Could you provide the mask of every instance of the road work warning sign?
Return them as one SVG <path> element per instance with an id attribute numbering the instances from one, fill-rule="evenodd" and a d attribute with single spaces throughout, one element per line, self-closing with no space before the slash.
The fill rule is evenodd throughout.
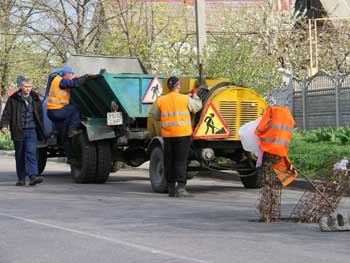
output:
<path id="1" fill-rule="evenodd" d="M 200 120 L 195 129 L 193 135 L 194 138 L 199 139 L 206 139 L 223 138 L 227 138 L 230 136 L 230 132 L 231 132 L 225 121 L 212 103 L 208 103 L 204 110 Z"/>
<path id="2" fill-rule="evenodd" d="M 154 77 L 152 81 L 150 83 L 144 95 L 142 102 L 144 104 L 152 104 L 157 98 L 159 96 L 162 94 L 162 85 L 158 78 L 156 77 Z"/>

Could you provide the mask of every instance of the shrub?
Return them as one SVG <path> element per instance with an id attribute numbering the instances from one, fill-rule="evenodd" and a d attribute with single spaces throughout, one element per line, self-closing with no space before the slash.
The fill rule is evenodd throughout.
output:
<path id="1" fill-rule="evenodd" d="M 350 158 L 350 128 L 344 128 L 337 129 L 329 128 L 324 128 L 309 132 L 301 131 L 295 132 L 291 146 L 290 144 L 289 156 L 294 166 L 298 168 L 306 174 L 318 178 L 331 178 L 333 174 L 333 165 L 345 157 Z"/>
<path id="2" fill-rule="evenodd" d="M 13 150 L 14 148 L 13 143 L 10 136 L 10 135 L 9 131 L 8 133 L 4 135 L 5 134 L 0 133 L 0 150 Z"/>

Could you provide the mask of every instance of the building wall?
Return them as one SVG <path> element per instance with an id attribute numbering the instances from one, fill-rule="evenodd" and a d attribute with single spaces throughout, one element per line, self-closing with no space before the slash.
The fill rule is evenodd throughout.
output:
<path id="1" fill-rule="evenodd" d="M 221 32 L 228 22 L 232 17 L 241 15 L 242 10 L 251 12 L 252 14 L 258 12 L 260 8 L 268 3 L 270 3 L 274 11 L 278 12 L 282 11 L 283 12 L 287 11 L 294 7 L 295 0 L 205 0 L 206 6 L 206 30 L 213 32 Z M 180 12 L 181 17 L 186 17 L 185 27 L 191 31 L 195 31 L 195 0 L 133 0 L 137 2 L 158 3 L 167 3 L 171 6 L 165 16 L 177 19 Z"/>
<path id="2" fill-rule="evenodd" d="M 348 0 L 320 0 L 324 8 L 328 14 L 328 17 L 338 17 L 336 18 L 345 17 L 350 17 L 350 1 Z"/>

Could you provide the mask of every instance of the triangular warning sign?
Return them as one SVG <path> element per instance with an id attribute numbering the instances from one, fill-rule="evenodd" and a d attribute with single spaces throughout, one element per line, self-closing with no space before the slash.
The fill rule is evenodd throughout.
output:
<path id="1" fill-rule="evenodd" d="M 211 102 L 207 104 L 204 110 L 199 122 L 194 130 L 193 137 L 197 139 L 205 139 L 224 138 L 228 138 L 231 132 L 227 124 L 215 107 Z"/>
<path id="2" fill-rule="evenodd" d="M 152 81 L 150 83 L 144 95 L 142 102 L 144 104 L 152 104 L 157 98 L 159 96 L 162 94 L 162 84 L 157 77 L 154 77 Z"/>

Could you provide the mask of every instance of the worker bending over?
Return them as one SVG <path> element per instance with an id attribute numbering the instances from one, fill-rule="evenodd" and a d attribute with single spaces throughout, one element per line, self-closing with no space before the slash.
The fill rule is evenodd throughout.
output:
<path id="1" fill-rule="evenodd" d="M 50 88 L 47 105 L 46 105 L 48 116 L 53 122 L 59 122 L 64 121 L 67 132 L 67 137 L 72 137 L 80 133 L 79 129 L 80 123 L 80 114 L 79 110 L 77 106 L 70 103 L 70 95 L 71 89 L 79 87 L 82 82 L 87 78 L 87 74 L 81 77 L 74 77 L 74 70 L 71 68 L 66 66 L 56 71 L 57 75 L 53 77 L 50 84 Z"/>

